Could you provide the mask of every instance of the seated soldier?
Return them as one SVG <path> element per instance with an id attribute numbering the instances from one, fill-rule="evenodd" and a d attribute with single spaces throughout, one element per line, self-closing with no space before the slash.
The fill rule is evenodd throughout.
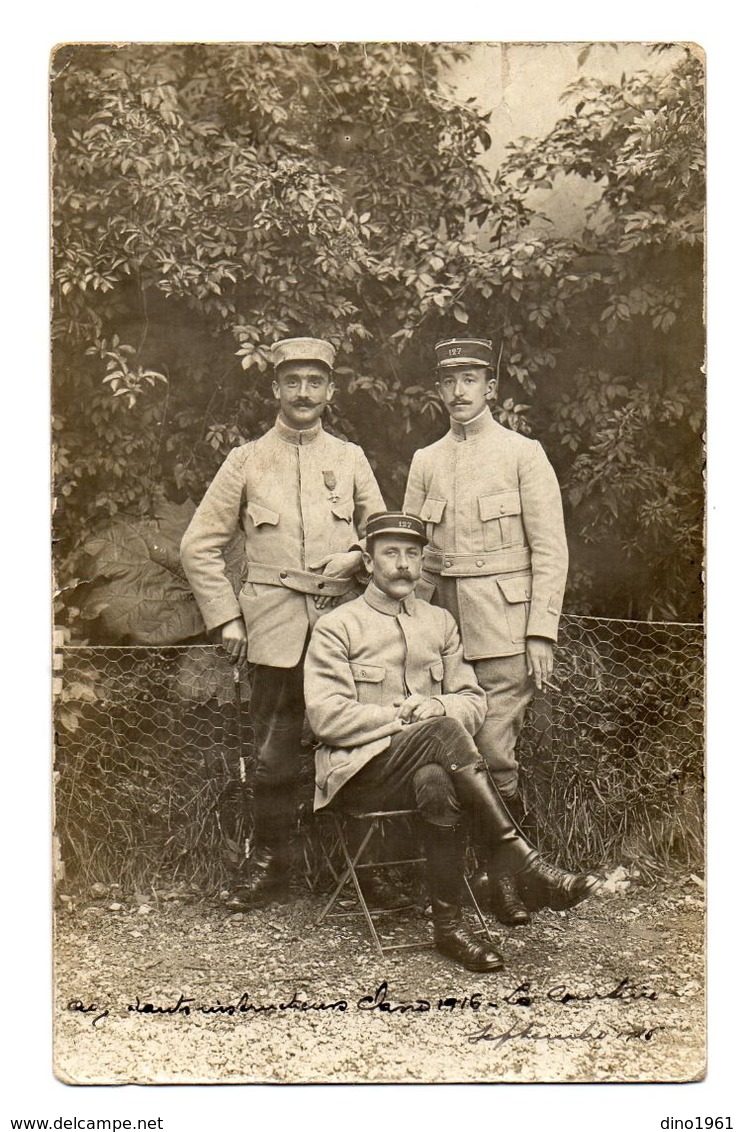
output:
<path id="1" fill-rule="evenodd" d="M 434 942 L 439 951 L 471 971 L 497 971 L 504 963 L 493 946 L 474 935 L 463 921 L 460 905 L 465 846 L 458 828 L 462 812 L 476 818 L 486 834 L 491 874 L 515 875 L 524 901 L 532 908 L 568 909 L 589 895 L 597 878 L 565 872 L 543 859 L 516 828 L 472 738 L 484 719 L 487 701 L 470 664 L 464 660 L 457 627 L 450 612 L 415 599 L 413 591 L 420 576 L 425 529 L 420 519 L 398 512 L 385 512 L 369 517 L 364 562 L 373 577 L 364 595 L 325 615 L 313 629 L 305 665 L 305 695 L 308 719 L 321 745 L 316 752 L 316 811 L 334 802 L 351 811 L 415 808 L 420 814 L 434 924 Z"/>

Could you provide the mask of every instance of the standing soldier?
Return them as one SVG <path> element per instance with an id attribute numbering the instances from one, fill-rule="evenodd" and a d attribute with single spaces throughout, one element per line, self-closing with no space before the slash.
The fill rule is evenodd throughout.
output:
<path id="1" fill-rule="evenodd" d="M 275 426 L 266 434 L 231 451 L 212 482 L 185 533 L 181 546 L 182 562 L 208 630 L 221 630 L 221 643 L 233 664 L 253 664 L 251 706 L 257 760 L 253 805 L 253 846 L 245 879 L 228 906 L 233 910 L 252 907 L 263 902 L 287 881 L 291 835 L 294 824 L 304 710 L 303 661 L 310 630 L 322 611 L 351 590 L 362 559 L 359 549 L 349 550 L 363 534 L 368 516 L 385 508 L 372 470 L 360 447 L 329 435 L 322 429 L 321 416 L 334 391 L 332 376 L 335 352 L 329 341 L 305 337 L 282 340 L 272 347 L 273 393 L 280 406 Z M 245 584 L 237 598 L 225 574 L 224 551 L 239 526 L 244 533 L 247 568 Z"/>
<path id="2" fill-rule="evenodd" d="M 523 821 L 515 748 L 532 693 L 550 678 L 567 573 L 568 557 L 560 492 L 556 477 L 540 444 L 496 423 L 487 404 L 496 393 L 491 340 L 458 337 L 436 343 L 438 393 L 450 417 L 450 430 L 443 438 L 413 455 L 403 509 L 426 522 L 429 544 L 424 553 L 424 577 L 435 585 L 437 602 L 452 613 L 459 626 L 466 659 L 472 662 L 479 682 L 487 694 L 487 715 L 475 740 L 516 823 Z M 528 911 L 511 876 L 490 877 L 492 909 L 504 924 L 528 923 Z"/>

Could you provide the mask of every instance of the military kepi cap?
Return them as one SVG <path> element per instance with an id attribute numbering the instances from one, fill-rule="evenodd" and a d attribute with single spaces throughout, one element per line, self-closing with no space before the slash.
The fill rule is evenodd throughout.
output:
<path id="1" fill-rule="evenodd" d="M 275 368 L 286 362 L 320 362 L 332 371 L 335 359 L 335 350 L 331 343 L 325 340 L 308 337 L 297 337 L 277 341 L 271 348 L 271 357 L 272 363 Z"/>
<path id="2" fill-rule="evenodd" d="M 435 346 L 438 369 L 456 366 L 492 366 L 493 344 L 491 340 L 476 338 L 452 338 L 438 341 Z"/>
<path id="3" fill-rule="evenodd" d="M 383 535 L 410 537 L 424 544 L 428 541 L 424 523 L 416 516 L 410 515 L 397 511 L 373 513 L 369 518 L 366 528 L 366 540 L 376 536 Z"/>

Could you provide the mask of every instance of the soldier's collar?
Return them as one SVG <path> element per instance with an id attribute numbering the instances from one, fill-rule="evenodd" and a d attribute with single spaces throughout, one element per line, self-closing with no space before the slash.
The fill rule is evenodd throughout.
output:
<path id="1" fill-rule="evenodd" d="M 389 597 L 378 588 L 373 581 L 370 581 L 363 596 L 367 603 L 378 612 L 391 616 L 397 616 L 403 612 L 411 615 L 415 597 L 413 592 L 401 601 Z"/>
<path id="2" fill-rule="evenodd" d="M 467 422 L 462 423 L 450 418 L 450 430 L 455 440 L 462 441 L 470 440 L 488 430 L 495 423 L 492 416 L 489 405 L 487 405 L 478 416 Z"/>
<path id="3" fill-rule="evenodd" d="M 297 430 L 292 428 L 283 421 L 280 415 L 276 418 L 275 428 L 280 438 L 288 443 L 293 444 L 298 446 L 312 443 L 322 431 L 322 422 L 319 420 L 309 428 L 304 430 Z"/>

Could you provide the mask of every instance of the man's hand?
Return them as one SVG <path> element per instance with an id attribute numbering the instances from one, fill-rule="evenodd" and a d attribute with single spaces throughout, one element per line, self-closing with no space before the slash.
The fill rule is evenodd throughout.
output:
<path id="1" fill-rule="evenodd" d="M 548 682 L 552 674 L 554 663 L 552 642 L 544 638 L 536 637 L 528 637 L 526 641 L 526 654 L 527 672 L 533 679 L 537 688 L 541 691 L 544 683 Z"/>
<path id="2" fill-rule="evenodd" d="M 362 562 L 362 556 L 360 551 L 351 551 L 328 554 L 307 568 L 314 571 L 321 571 L 325 576 L 343 579 L 352 578 L 359 569 Z M 316 595 L 313 600 L 318 611 L 336 605 L 337 598 L 323 595 Z"/>
<path id="3" fill-rule="evenodd" d="M 242 665 L 247 658 L 247 632 L 242 618 L 238 618 L 225 623 L 221 628 L 221 643 L 226 652 L 230 662 L 236 665 Z"/>
<path id="4" fill-rule="evenodd" d="M 403 723 L 410 723 L 419 722 L 430 718 L 441 717 L 445 715 L 445 708 L 441 701 L 432 697 L 425 697 L 416 694 L 410 696 L 398 706 L 397 714 Z"/>

